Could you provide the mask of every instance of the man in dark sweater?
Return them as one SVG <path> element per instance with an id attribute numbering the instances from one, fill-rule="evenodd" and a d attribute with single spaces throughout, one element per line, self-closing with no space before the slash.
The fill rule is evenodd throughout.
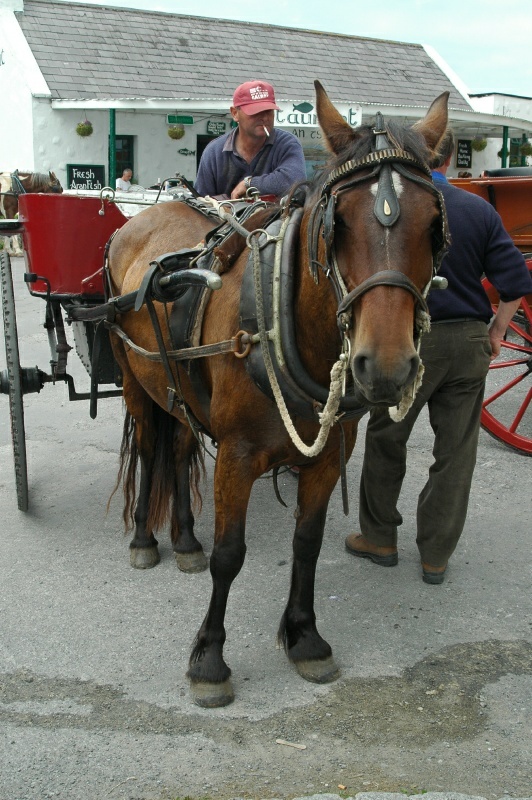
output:
<path id="1" fill-rule="evenodd" d="M 238 126 L 230 132 L 219 137 L 208 144 L 202 155 L 195 183 L 195 189 L 200 195 L 221 198 L 237 199 L 243 197 L 252 185 L 262 195 L 273 195 L 279 198 L 286 194 L 295 182 L 305 180 L 306 174 L 303 151 L 299 141 L 292 133 L 274 128 L 274 113 L 277 108 L 273 87 L 263 80 L 255 80 L 240 85 L 234 92 L 231 114 Z"/>
<path id="2" fill-rule="evenodd" d="M 398 563 L 397 530 L 402 521 L 397 504 L 406 469 L 407 441 L 422 407 L 427 404 L 434 436 L 433 463 L 426 483 L 418 498 L 417 515 L 417 543 L 420 553 L 424 582 L 432 584 L 442 584 L 449 559 L 457 544 L 465 523 L 472 477 L 476 460 L 481 410 L 486 376 L 491 360 L 499 354 L 501 341 L 523 295 L 532 291 L 532 282 L 523 257 L 505 230 L 499 216 L 492 206 L 479 197 L 449 184 L 445 176 L 454 148 L 453 132 L 448 131 L 441 146 L 441 156 L 433 165 L 433 180 L 444 196 L 452 242 L 439 273 L 448 279 L 448 289 L 429 293 L 428 302 L 431 318 L 431 331 L 422 337 L 420 354 L 425 370 L 422 383 L 412 406 L 402 421 L 393 422 L 387 409 L 373 409 L 368 421 L 359 500 L 360 533 L 346 536 L 346 549 L 355 556 L 366 558 L 381 566 L 393 566 Z M 499 309 L 488 328 L 493 310 L 480 282 L 484 272 L 500 294 Z"/>

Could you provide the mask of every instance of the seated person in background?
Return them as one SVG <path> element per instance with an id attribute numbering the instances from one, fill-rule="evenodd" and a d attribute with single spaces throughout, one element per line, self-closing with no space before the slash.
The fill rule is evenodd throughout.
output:
<path id="1" fill-rule="evenodd" d="M 116 179 L 116 189 L 118 190 L 127 192 L 131 190 L 131 184 L 132 172 L 131 168 L 125 168 L 122 173 L 122 177 Z"/>
<path id="2" fill-rule="evenodd" d="M 237 199 L 245 196 L 247 189 L 251 186 L 255 187 L 261 195 L 273 195 L 280 198 L 286 194 L 294 183 L 306 179 L 305 161 L 301 144 L 292 133 L 274 128 L 274 112 L 277 108 L 273 87 L 267 82 L 257 79 L 238 86 L 234 93 L 230 113 L 239 126 L 210 142 L 202 154 L 194 189 L 202 196 L 210 196 L 219 199 Z"/>

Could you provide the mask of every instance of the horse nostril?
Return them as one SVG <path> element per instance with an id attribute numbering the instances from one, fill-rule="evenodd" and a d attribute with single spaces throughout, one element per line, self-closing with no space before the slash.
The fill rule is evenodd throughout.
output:
<path id="1" fill-rule="evenodd" d="M 369 357 L 363 354 L 357 354 L 353 360 L 353 372 L 356 379 L 360 381 L 364 381 L 364 379 L 368 372 L 369 363 L 370 361 Z"/>

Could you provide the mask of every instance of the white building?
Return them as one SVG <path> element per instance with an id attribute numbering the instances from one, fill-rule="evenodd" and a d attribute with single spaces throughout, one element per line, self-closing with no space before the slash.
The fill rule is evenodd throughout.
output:
<path id="1" fill-rule="evenodd" d="M 111 171 L 121 174 L 123 165 L 132 165 L 135 182 L 147 187 L 178 172 L 193 181 L 202 150 L 211 137 L 231 128 L 230 108 L 233 89 L 243 81 L 262 76 L 274 84 L 280 108 L 275 124 L 292 131 L 303 144 L 309 170 L 324 158 L 314 111 L 313 80 L 318 77 L 339 109 L 353 125 L 372 120 L 377 110 L 409 122 L 420 118 L 435 97 L 447 89 L 450 93 L 450 120 L 460 144 L 461 164 L 455 163 L 451 176 L 466 168 L 478 176 L 484 169 L 499 167 L 502 138 L 520 140 L 532 134 L 531 98 L 513 106 L 510 115 L 506 103 L 489 105 L 488 98 L 469 98 L 459 80 L 429 46 L 232 21 L 46 0 L 0 0 L 0 94 L 4 111 L 0 128 L 0 171 L 55 171 L 64 186 L 82 185 L 95 188 L 115 181 Z M 478 135 L 493 139 L 483 152 L 471 151 L 471 141 Z M 183 137 L 176 141 L 167 136 L 172 120 L 182 125 Z M 87 118 L 92 124 L 92 136 L 80 137 L 75 127 Z"/>

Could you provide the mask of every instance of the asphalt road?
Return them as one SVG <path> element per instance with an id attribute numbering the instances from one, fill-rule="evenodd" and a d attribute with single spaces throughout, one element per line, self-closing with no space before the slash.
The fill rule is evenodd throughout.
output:
<path id="1" fill-rule="evenodd" d="M 191 643 L 205 613 L 210 594 L 210 574 L 186 575 L 178 573 L 167 534 L 160 535 L 162 563 L 153 570 L 137 571 L 129 567 L 128 539 L 124 538 L 119 495 L 105 508 L 116 477 L 122 426 L 121 399 L 101 401 L 97 420 L 90 420 L 87 402 L 69 403 L 64 387 L 47 385 L 40 394 L 24 398 L 30 481 L 30 511 L 24 515 L 16 508 L 7 397 L 0 398 L 0 499 L 2 510 L 0 559 L 0 800 L 74 800 L 196 798 L 288 798 L 331 792 L 346 797 L 362 792 L 458 792 L 490 799 L 532 796 L 531 739 L 532 656 L 530 575 L 531 487 L 532 460 L 514 453 L 482 432 L 467 526 L 441 587 L 423 584 L 415 540 L 415 500 L 432 456 L 427 418 L 421 419 L 409 447 L 409 469 L 401 501 L 404 520 L 397 568 L 385 569 L 351 557 L 344 549 L 344 536 L 356 528 L 358 483 L 363 437 L 350 463 L 351 516 L 344 518 L 338 489 L 332 497 L 315 589 L 319 629 L 331 644 L 342 672 L 338 683 L 322 687 L 303 682 L 274 643 L 288 588 L 297 479 L 285 474 L 279 481 L 288 510 L 276 503 L 270 480 L 256 482 L 248 518 L 248 556 L 232 591 L 228 607 L 226 657 L 232 669 L 236 701 L 226 709 L 202 710 L 191 704 L 185 675 Z M 22 261 L 14 259 L 22 366 L 47 366 L 49 355 L 42 323 L 44 303 L 29 297 L 21 279 Z M 208 552 L 212 541 L 213 513 L 209 464 L 203 513 L 197 522 L 197 533 Z M 72 370 L 81 391 L 89 382 L 77 357 L 72 357 Z"/>

